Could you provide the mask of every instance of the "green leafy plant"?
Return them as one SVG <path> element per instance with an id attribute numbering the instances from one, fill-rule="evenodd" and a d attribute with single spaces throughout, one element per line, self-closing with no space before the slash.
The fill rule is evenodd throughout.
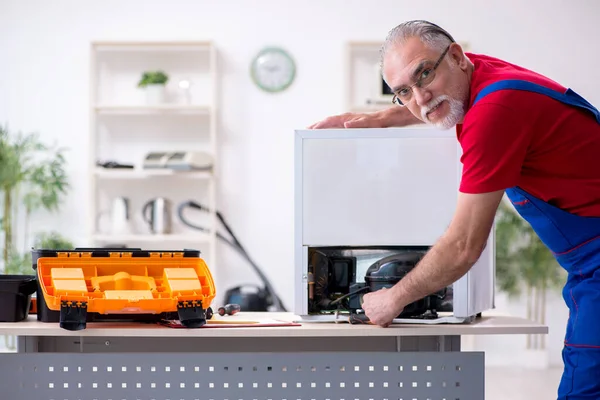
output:
<path id="1" fill-rule="evenodd" d="M 41 232 L 36 234 L 33 247 L 37 249 L 62 250 L 72 250 L 74 247 L 73 243 L 56 231 L 52 231 L 48 232 Z M 14 250 L 9 253 L 8 263 L 5 266 L 5 274 L 26 275 L 30 275 L 34 274 L 32 266 L 32 256 L 31 251 L 27 251 L 20 253 Z"/>
<path id="2" fill-rule="evenodd" d="M 28 232 L 32 213 L 40 208 L 52 212 L 58 211 L 62 197 L 66 194 L 69 186 L 65 169 L 66 160 L 63 153 L 65 149 L 48 146 L 40 141 L 38 135 L 34 133 L 24 135 L 20 132 L 16 135 L 10 135 L 8 129 L 0 126 L 0 193 L 2 204 L 2 228 L 4 238 L 2 258 L 6 269 L 9 265 L 9 260 L 15 252 L 15 241 L 17 234 L 14 223 L 20 209 L 24 207 L 25 220 L 23 239 L 26 247 L 28 242 Z"/>
<path id="3" fill-rule="evenodd" d="M 527 318 L 544 324 L 546 311 L 546 296 L 549 290 L 558 290 L 563 287 L 566 279 L 566 273 L 557 261 L 551 252 L 539 238 L 528 222 L 524 220 L 508 202 L 502 200 L 496 216 L 496 278 L 498 289 L 508 294 L 510 298 L 520 298 L 525 291 L 527 298 Z M 544 335 L 541 336 L 538 348 L 545 348 Z M 527 348 L 532 348 L 531 336 L 527 336 Z"/>
<path id="4" fill-rule="evenodd" d="M 141 78 L 138 84 L 138 87 L 143 88 L 147 87 L 149 85 L 156 84 L 160 84 L 165 85 L 168 81 L 168 76 L 164 72 L 159 70 L 160 71 L 147 71 L 143 73 Z"/>
<path id="5" fill-rule="evenodd" d="M 8 260 L 4 268 L 4 273 L 8 275 L 34 275 L 34 271 L 32 267 L 32 261 L 31 252 L 20 253 L 14 249 L 13 251 L 9 252 Z"/>
<path id="6" fill-rule="evenodd" d="M 63 236 L 59 233 L 55 231 L 51 231 L 49 232 L 44 232 L 36 234 L 36 239 L 34 243 L 34 247 L 38 249 L 63 250 L 71 250 L 74 248 L 74 244 L 68 239 Z"/>

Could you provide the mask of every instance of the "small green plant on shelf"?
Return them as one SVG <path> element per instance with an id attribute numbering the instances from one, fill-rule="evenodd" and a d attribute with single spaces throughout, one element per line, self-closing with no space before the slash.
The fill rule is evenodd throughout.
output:
<path id="1" fill-rule="evenodd" d="M 137 87 L 144 88 L 150 85 L 165 85 L 168 81 L 169 77 L 163 71 L 157 70 L 159 71 L 147 71 L 143 73 L 141 78 Z"/>

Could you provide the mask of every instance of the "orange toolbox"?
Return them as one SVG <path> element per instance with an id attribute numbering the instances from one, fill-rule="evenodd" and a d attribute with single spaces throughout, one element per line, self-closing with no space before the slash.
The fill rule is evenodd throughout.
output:
<path id="1" fill-rule="evenodd" d="M 98 316 L 107 316 L 117 320 L 141 320 L 178 319 L 184 327 L 195 328 L 203 326 L 212 316 L 211 303 L 215 296 L 215 287 L 211 272 L 197 250 L 165 251 L 142 250 L 138 248 L 130 249 L 78 248 L 72 250 L 55 250 L 33 249 L 32 254 L 33 266 L 37 273 L 38 289 L 37 313 L 50 322 L 49 314 L 57 315 L 61 327 L 68 330 L 85 330 L 87 322 L 103 320 Z"/>

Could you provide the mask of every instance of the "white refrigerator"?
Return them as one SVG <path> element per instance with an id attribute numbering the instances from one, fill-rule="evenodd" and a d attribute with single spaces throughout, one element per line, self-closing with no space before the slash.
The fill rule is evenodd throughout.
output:
<path id="1" fill-rule="evenodd" d="M 455 209 L 461 174 L 461 150 L 454 130 L 439 130 L 427 127 L 406 127 L 408 128 L 301 130 L 295 131 L 295 230 L 294 247 L 295 257 L 294 286 L 295 290 L 294 313 L 302 317 L 309 317 L 308 297 L 309 293 L 308 256 L 310 248 L 344 247 L 352 249 L 374 246 L 432 246 L 449 225 Z M 486 247 L 478 261 L 468 273 L 452 285 L 453 293 L 452 316 L 464 321 L 494 306 L 495 266 L 494 237 L 493 228 Z M 356 280 L 363 279 L 358 273 Z"/>

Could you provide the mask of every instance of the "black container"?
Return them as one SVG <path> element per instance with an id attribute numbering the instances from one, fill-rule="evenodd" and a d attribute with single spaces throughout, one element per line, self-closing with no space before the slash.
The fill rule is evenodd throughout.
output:
<path id="1" fill-rule="evenodd" d="M 200 257 L 200 251 L 187 249 L 183 250 L 174 250 L 170 251 L 166 250 L 157 251 L 149 250 L 143 250 L 140 248 L 117 248 L 95 247 L 93 248 L 80 248 L 60 250 L 40 249 L 32 249 L 32 269 L 37 272 L 37 267 L 38 259 L 42 257 L 57 257 L 59 253 L 68 253 L 72 254 L 76 253 L 87 252 L 91 253 L 91 257 L 109 257 L 111 252 L 130 252 L 132 257 L 149 257 L 152 252 L 183 252 L 183 257 Z M 94 313 L 87 313 L 86 318 L 86 322 L 104 321 L 125 321 L 148 322 L 155 322 L 161 319 L 178 319 L 177 312 L 153 315 L 151 314 L 115 314 L 105 315 Z M 60 311 L 50 310 L 46 303 L 41 286 L 36 284 L 37 288 L 37 320 L 43 322 L 60 322 Z"/>
<path id="2" fill-rule="evenodd" d="M 0 322 L 17 322 L 25 320 L 28 316 L 31 303 L 31 296 L 36 290 L 37 286 L 37 281 L 35 275 L 0 275 Z"/>

